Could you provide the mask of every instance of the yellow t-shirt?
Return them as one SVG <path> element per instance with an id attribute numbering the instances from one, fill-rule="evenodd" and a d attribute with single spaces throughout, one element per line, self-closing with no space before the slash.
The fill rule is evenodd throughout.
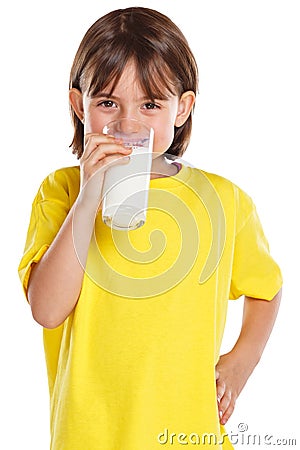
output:
<path id="1" fill-rule="evenodd" d="M 267 243 L 252 201 L 242 190 L 226 179 L 184 165 L 176 176 L 151 180 L 146 224 L 140 228 L 129 232 L 112 230 L 102 222 L 100 212 L 96 218 L 94 235 L 91 242 L 80 298 L 74 310 L 61 326 L 55 329 L 44 329 L 44 343 L 48 373 L 51 405 L 51 450 L 152 450 L 164 448 L 179 449 L 188 444 L 210 448 L 228 449 L 232 448 L 223 428 L 219 425 L 214 372 L 219 353 L 226 315 L 228 299 L 235 299 L 243 295 L 270 300 L 280 289 L 282 282 L 280 270 L 270 255 Z M 78 194 L 79 188 L 79 167 L 71 167 L 56 171 L 44 180 L 34 201 L 25 250 L 19 268 L 19 273 L 26 293 L 31 266 L 41 258 L 55 237 Z"/>

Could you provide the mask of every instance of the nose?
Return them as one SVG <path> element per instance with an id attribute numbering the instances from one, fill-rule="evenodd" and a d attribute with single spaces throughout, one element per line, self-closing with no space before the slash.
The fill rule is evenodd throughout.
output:
<path id="1" fill-rule="evenodd" d="M 127 102 L 125 102 L 120 106 L 119 113 L 117 118 L 120 119 L 124 119 L 124 127 L 129 125 L 129 121 L 127 124 L 125 120 L 126 119 L 132 119 L 139 120 L 139 112 L 135 104 L 127 100 Z"/>
<path id="2" fill-rule="evenodd" d="M 140 124 L 138 120 L 134 118 L 127 118 L 127 117 L 119 120 L 117 125 L 118 129 L 118 131 L 127 135 L 132 135 L 130 134 L 138 133 L 140 128 Z"/>

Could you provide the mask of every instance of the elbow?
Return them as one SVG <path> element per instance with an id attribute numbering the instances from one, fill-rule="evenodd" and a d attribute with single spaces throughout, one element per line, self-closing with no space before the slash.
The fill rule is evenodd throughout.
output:
<path id="1" fill-rule="evenodd" d="M 27 294 L 27 298 L 30 305 L 33 319 L 41 326 L 48 329 L 53 329 L 62 325 L 72 311 L 74 306 L 72 301 L 66 301 L 65 294 L 63 295 L 59 294 L 55 291 L 46 289 L 42 289 L 40 283 L 34 283 L 32 282 L 28 284 Z"/>
<path id="2" fill-rule="evenodd" d="M 61 321 L 60 319 L 60 321 L 54 318 L 48 316 L 44 316 L 44 315 L 38 313 L 32 309 L 31 308 L 32 314 L 32 316 L 35 321 L 44 328 L 49 329 L 54 329 L 60 326 L 63 322 L 63 320 Z"/>
<path id="3" fill-rule="evenodd" d="M 53 316 L 53 315 L 48 313 L 44 311 L 41 311 L 37 308 L 35 308 L 31 306 L 31 311 L 33 319 L 40 325 L 44 328 L 50 329 L 54 329 L 60 326 L 64 321 L 64 318 L 63 320 Z"/>
<path id="4" fill-rule="evenodd" d="M 32 295 L 28 295 L 28 301 L 30 305 L 31 309 L 31 313 L 34 320 L 40 325 L 44 328 L 51 329 L 57 328 L 64 322 L 65 318 L 60 317 L 56 314 L 49 308 L 45 308 L 45 302 L 40 301 L 39 299 Z"/>
<path id="5" fill-rule="evenodd" d="M 62 312 L 53 305 L 50 298 L 45 298 L 45 293 L 41 290 L 36 288 L 33 283 L 29 283 L 27 291 L 27 297 L 29 304 L 31 308 L 31 313 L 34 320 L 40 325 L 45 328 L 52 329 L 56 328 L 61 325 L 64 321 L 66 317 L 62 317 Z"/>

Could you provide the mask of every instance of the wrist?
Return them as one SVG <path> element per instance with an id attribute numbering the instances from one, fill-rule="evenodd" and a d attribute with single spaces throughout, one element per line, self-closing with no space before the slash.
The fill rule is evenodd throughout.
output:
<path id="1" fill-rule="evenodd" d="M 100 206 L 100 200 L 98 197 L 94 196 L 87 195 L 87 191 L 83 190 L 79 192 L 78 196 L 74 205 L 74 214 L 78 214 L 83 217 L 84 216 L 89 219 L 94 221 Z"/>
<path id="2" fill-rule="evenodd" d="M 261 352 L 253 344 L 249 344 L 240 340 L 239 339 L 233 348 L 230 353 L 231 353 L 232 357 L 238 365 L 244 368 L 251 373 L 259 362 L 261 357 Z"/>

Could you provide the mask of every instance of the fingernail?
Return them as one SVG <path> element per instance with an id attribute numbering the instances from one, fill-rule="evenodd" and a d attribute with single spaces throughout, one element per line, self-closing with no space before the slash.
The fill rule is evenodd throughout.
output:
<path id="1" fill-rule="evenodd" d="M 220 409 L 219 413 L 219 417 L 222 418 L 223 414 L 223 413 Z"/>

